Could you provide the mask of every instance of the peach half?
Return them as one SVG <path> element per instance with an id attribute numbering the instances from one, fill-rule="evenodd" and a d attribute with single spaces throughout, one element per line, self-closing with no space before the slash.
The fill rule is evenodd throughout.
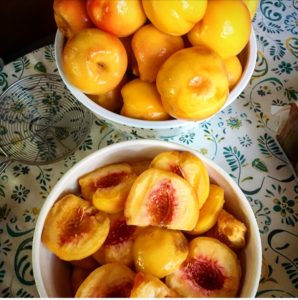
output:
<path id="1" fill-rule="evenodd" d="M 92 200 L 94 206 L 98 209 L 104 211 L 108 213 L 117 213 L 123 210 L 125 201 L 130 189 L 132 184 L 136 178 L 136 174 L 133 172 L 132 168 L 129 164 L 125 163 L 116 163 L 99 168 L 85 175 L 79 179 L 79 183 L 83 197 L 88 200 Z"/>
<path id="2" fill-rule="evenodd" d="M 75 297 L 80 298 L 104 298 L 113 297 L 120 298 L 129 297 L 134 280 L 135 274 L 131 269 L 124 265 L 119 263 L 110 263 L 99 267 L 92 272 L 83 282 L 80 286 L 75 295 Z"/>
<path id="3" fill-rule="evenodd" d="M 110 222 L 106 215 L 99 211 L 88 202 L 72 194 L 68 194 L 56 202 L 50 211 L 46 219 L 42 235 L 42 241 L 48 248 L 52 252 L 61 259 L 66 261 L 79 260 L 88 257 L 99 249 L 104 242 L 109 232 Z"/>
<path id="4" fill-rule="evenodd" d="M 145 273 L 150 274 L 159 278 L 162 278 L 178 269 L 187 257 L 188 253 L 188 242 L 182 232 L 152 226 L 144 229 L 138 235 L 133 246 L 133 255 L 136 269 Z"/>
<path id="5" fill-rule="evenodd" d="M 208 196 L 209 192 L 209 177 L 206 166 L 204 164 L 198 157 L 194 155 L 189 152 L 181 151 L 168 151 L 160 154 L 155 157 L 151 162 L 150 167 L 170 171 L 175 173 L 188 181 L 195 190 L 197 194 L 199 203 L 199 209 L 204 204 Z"/>
<path id="6" fill-rule="evenodd" d="M 138 272 L 135 277 L 133 287 L 131 291 L 130 298 L 162 298 L 179 297 L 179 295 L 170 289 L 158 278 L 149 274 L 144 273 L 142 272 Z"/>
<path id="7" fill-rule="evenodd" d="M 203 206 L 201 207 L 200 212 L 200 216 L 196 225 L 193 230 L 188 233 L 198 235 L 206 232 L 213 227 L 216 223 L 219 215 L 223 207 L 225 201 L 224 198 L 224 190 L 223 188 L 219 186 L 214 184 L 210 184 L 210 191 L 207 199 Z"/>
<path id="8" fill-rule="evenodd" d="M 207 237 L 198 237 L 190 242 L 189 256 L 179 269 L 166 277 L 166 284 L 183 297 L 226 297 L 236 297 L 238 291 L 241 275 L 241 268 L 236 254 L 228 247 L 216 239 Z"/>
<path id="9" fill-rule="evenodd" d="M 109 215 L 110 221 L 110 230 L 108 236 L 103 245 L 97 252 L 93 254 L 93 257 L 101 264 L 113 262 L 118 262 L 130 266 L 133 264 L 133 254 L 132 249 L 135 238 L 138 229 L 134 226 L 127 225 L 124 215 L 121 213 L 117 214 Z"/>
<path id="10" fill-rule="evenodd" d="M 247 228 L 245 224 L 237 219 L 236 217 L 226 211 L 226 210 L 222 209 L 218 216 L 216 225 L 207 233 L 225 243 L 229 247 L 236 250 L 245 247 L 246 243 L 246 236 Z"/>
<path id="11" fill-rule="evenodd" d="M 150 225 L 164 227 L 171 229 L 184 230 L 192 230 L 195 226 L 197 222 L 199 214 L 199 205 L 196 193 L 190 184 L 184 179 L 172 172 L 151 168 L 139 175 L 133 184 L 127 198 L 125 205 L 124 214 L 129 225 L 135 225 L 143 227 Z"/>

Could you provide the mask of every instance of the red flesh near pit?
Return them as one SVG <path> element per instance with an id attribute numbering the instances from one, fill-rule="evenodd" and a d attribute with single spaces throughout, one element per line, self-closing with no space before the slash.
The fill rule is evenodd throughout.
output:
<path id="1" fill-rule="evenodd" d="M 107 188 L 111 187 L 116 186 L 122 182 L 128 175 L 128 173 L 123 171 L 122 172 L 112 173 L 109 174 L 100 178 L 94 182 L 95 189 L 96 188 Z"/>
<path id="2" fill-rule="evenodd" d="M 184 178 L 182 171 L 179 165 L 175 164 L 171 165 L 170 166 L 170 171 L 174 173 L 183 178 Z"/>
<path id="3" fill-rule="evenodd" d="M 158 186 L 157 188 L 153 190 L 149 196 L 148 206 L 148 210 L 150 215 L 152 219 L 155 224 L 164 225 L 171 223 L 173 217 L 176 200 L 175 195 L 175 190 L 170 180 L 163 180 Z"/>
<path id="4" fill-rule="evenodd" d="M 207 257 L 199 257 L 195 259 L 193 258 L 184 263 L 183 269 L 183 273 L 184 273 L 187 279 L 193 282 L 195 286 L 199 286 L 207 291 L 219 290 L 224 287 L 224 283 L 226 278 L 222 270 L 216 261 L 212 260 Z"/>

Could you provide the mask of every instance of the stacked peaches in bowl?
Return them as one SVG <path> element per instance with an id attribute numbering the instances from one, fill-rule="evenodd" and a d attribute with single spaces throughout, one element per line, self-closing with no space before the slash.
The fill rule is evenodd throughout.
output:
<path id="1" fill-rule="evenodd" d="M 52 190 L 42 208 L 37 221 L 33 241 L 33 268 L 36 285 L 41 297 L 77 297 L 81 298 L 134 297 L 142 298 L 185 297 L 255 297 L 260 277 L 262 252 L 259 231 L 252 209 L 236 183 L 215 163 L 184 146 L 168 142 L 152 140 L 132 140 L 108 146 L 88 156 L 74 166 L 63 176 Z"/>
<path id="2" fill-rule="evenodd" d="M 58 70 L 66 85 L 75 96 L 97 116 L 105 120 L 116 129 L 129 133 L 133 127 L 141 137 L 161 137 L 169 134 L 174 135 L 201 122 L 210 118 L 235 100 L 246 86 L 254 70 L 257 50 L 255 37 L 251 23 L 258 1 L 252 0 L 199 0 L 176 1 L 158 0 L 72 0 L 55 0 L 53 8 L 58 29 L 55 41 L 55 52 Z"/>

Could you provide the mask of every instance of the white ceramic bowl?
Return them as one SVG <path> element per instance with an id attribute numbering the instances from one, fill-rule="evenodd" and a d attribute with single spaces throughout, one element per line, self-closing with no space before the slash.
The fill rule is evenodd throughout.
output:
<path id="1" fill-rule="evenodd" d="M 152 121 L 139 120 L 122 116 L 107 110 L 97 104 L 68 81 L 63 71 L 62 54 L 65 41 L 63 34 L 58 29 L 55 39 L 55 54 L 58 70 L 65 84 L 73 94 L 81 103 L 87 107 L 98 117 L 105 120 L 107 124 L 117 130 L 130 134 L 133 132 L 138 136 L 145 138 L 163 138 L 180 134 L 194 127 L 202 121 L 194 122 L 182 120 Z M 248 44 L 239 56 L 243 67 L 243 72 L 240 80 L 230 93 L 227 100 L 222 109 L 223 109 L 235 101 L 247 85 L 253 73 L 255 66 L 257 54 L 257 44 L 253 28 L 252 27 L 250 39 Z"/>
<path id="2" fill-rule="evenodd" d="M 32 258 L 34 275 L 37 289 L 41 297 L 71 297 L 70 269 L 69 264 L 60 260 L 47 249 L 41 241 L 41 237 L 45 220 L 49 211 L 57 199 L 67 192 L 78 192 L 78 185 L 77 181 L 79 177 L 101 166 L 112 163 L 152 158 L 160 152 L 176 149 L 176 150 L 189 151 L 201 158 L 206 165 L 212 182 L 216 183 L 225 189 L 226 208 L 246 224 L 248 228 L 247 239 L 247 245 L 240 253 L 240 258 L 243 272 L 240 295 L 242 297 L 254 297 L 258 287 L 261 271 L 262 250 L 260 236 L 257 223 L 253 212 L 246 198 L 237 185 L 229 176 L 228 174 L 219 167 L 212 161 L 189 149 L 184 146 L 168 142 L 152 140 L 133 140 L 111 145 L 95 152 L 82 160 L 70 169 L 59 181 L 52 190 L 44 204 L 40 212 L 36 225 L 33 241 L 33 251 Z"/>

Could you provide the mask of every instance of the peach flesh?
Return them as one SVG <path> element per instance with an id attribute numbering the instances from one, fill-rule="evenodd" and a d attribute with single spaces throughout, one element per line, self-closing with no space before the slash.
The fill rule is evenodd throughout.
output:
<path id="1" fill-rule="evenodd" d="M 74 212 L 72 218 L 62 225 L 63 229 L 61 230 L 60 241 L 60 245 L 62 246 L 68 243 L 76 243 L 76 241 L 80 240 L 82 236 L 89 232 L 92 225 L 91 224 L 91 217 L 95 216 L 98 210 L 94 209 L 87 211 L 85 210 L 81 207 Z"/>
<path id="2" fill-rule="evenodd" d="M 135 231 L 135 227 L 127 225 L 125 219 L 121 219 L 114 222 L 111 227 L 107 238 L 104 244 L 106 246 L 112 246 L 123 243 L 131 238 Z"/>
<path id="3" fill-rule="evenodd" d="M 125 172 L 121 171 L 123 172 L 113 173 L 112 173 L 98 179 L 94 184 L 95 188 L 106 188 L 118 185 L 120 183 L 128 176 L 127 172 Z"/>
<path id="4" fill-rule="evenodd" d="M 183 271 L 188 280 L 189 280 L 195 285 L 200 288 L 202 288 L 208 291 L 216 290 L 220 290 L 224 285 L 225 277 L 221 268 L 216 262 L 207 257 L 199 257 L 195 259 L 193 258 L 186 262 L 183 267 Z"/>
<path id="5" fill-rule="evenodd" d="M 174 196 L 175 194 L 175 189 L 171 184 L 170 180 L 163 180 L 155 190 L 153 190 L 149 197 L 148 206 L 148 210 L 152 219 L 153 219 L 155 223 L 162 225 L 168 224 L 172 221 L 173 215 L 175 208 L 175 202 L 177 201 Z"/>

